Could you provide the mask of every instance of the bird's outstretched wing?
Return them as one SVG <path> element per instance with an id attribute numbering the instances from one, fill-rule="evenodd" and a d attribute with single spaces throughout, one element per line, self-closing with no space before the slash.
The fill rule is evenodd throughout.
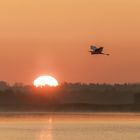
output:
<path id="1" fill-rule="evenodd" d="M 96 49 L 95 52 L 100 53 L 102 53 L 103 49 L 103 47 L 100 47 Z"/>
<path id="2" fill-rule="evenodd" d="M 96 49 L 99 49 L 95 46 L 91 45 L 90 48 L 91 50 L 96 51 Z"/>

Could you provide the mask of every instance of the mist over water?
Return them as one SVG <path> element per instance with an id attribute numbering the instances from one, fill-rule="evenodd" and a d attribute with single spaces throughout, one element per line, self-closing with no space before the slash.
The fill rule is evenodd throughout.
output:
<path id="1" fill-rule="evenodd" d="M 4 116 L 0 117 L 0 140 L 79 140 L 132 140 L 138 140 L 140 137 L 140 132 L 139 134 L 140 126 L 140 120 L 139 116 L 131 115 L 120 115 L 116 116 L 112 115 L 82 114 L 76 114 L 78 115 L 70 114 L 71 113 L 64 115 L 31 115 L 21 115 L 9 117 L 10 116 Z"/>

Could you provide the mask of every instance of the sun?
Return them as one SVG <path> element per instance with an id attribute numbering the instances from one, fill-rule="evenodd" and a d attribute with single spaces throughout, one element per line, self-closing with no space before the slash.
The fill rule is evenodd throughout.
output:
<path id="1" fill-rule="evenodd" d="M 40 76 L 33 81 L 33 85 L 37 87 L 46 87 L 44 86 L 54 87 L 58 86 L 58 82 L 54 77 L 50 76 Z"/>

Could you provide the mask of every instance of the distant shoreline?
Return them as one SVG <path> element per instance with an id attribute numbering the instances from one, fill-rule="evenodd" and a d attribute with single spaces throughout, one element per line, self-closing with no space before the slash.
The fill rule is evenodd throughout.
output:
<path id="1" fill-rule="evenodd" d="M 0 112 L 0 122 L 6 123 L 9 122 L 28 122 L 34 122 L 32 121 L 38 122 L 45 121 L 49 123 L 56 122 L 61 122 L 59 121 L 68 122 L 83 122 L 83 123 L 88 121 L 88 122 L 90 121 L 94 123 L 95 122 L 104 122 L 108 123 L 113 121 L 114 122 L 118 123 L 119 122 L 124 122 L 122 123 L 129 122 L 135 122 L 140 121 L 140 113 L 133 113 L 129 112 L 125 113 L 115 112 L 116 113 L 112 112 Z"/>
<path id="2" fill-rule="evenodd" d="M 68 111 L 66 112 L 62 111 L 56 112 L 48 112 L 50 111 L 46 112 L 36 112 L 34 111 L 30 112 L 20 111 L 22 112 L 16 111 L 18 112 L 14 111 L 8 112 L 8 111 L 6 112 L 0 112 L 0 116 L 7 115 L 14 115 L 12 116 L 17 115 L 100 115 L 111 116 L 109 115 L 113 116 L 117 115 L 121 116 L 122 115 L 127 115 L 131 116 L 135 115 L 140 116 L 140 112 L 79 112 L 81 111 L 77 112 L 79 111 L 75 112 Z"/>

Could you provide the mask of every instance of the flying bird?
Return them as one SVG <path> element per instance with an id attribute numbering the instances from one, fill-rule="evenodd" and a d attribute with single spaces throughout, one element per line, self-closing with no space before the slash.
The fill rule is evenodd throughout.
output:
<path id="1" fill-rule="evenodd" d="M 90 47 L 90 51 L 88 51 L 92 54 L 90 55 L 100 54 L 104 55 L 108 55 L 110 54 L 103 53 L 103 47 L 98 47 L 91 45 Z"/>

